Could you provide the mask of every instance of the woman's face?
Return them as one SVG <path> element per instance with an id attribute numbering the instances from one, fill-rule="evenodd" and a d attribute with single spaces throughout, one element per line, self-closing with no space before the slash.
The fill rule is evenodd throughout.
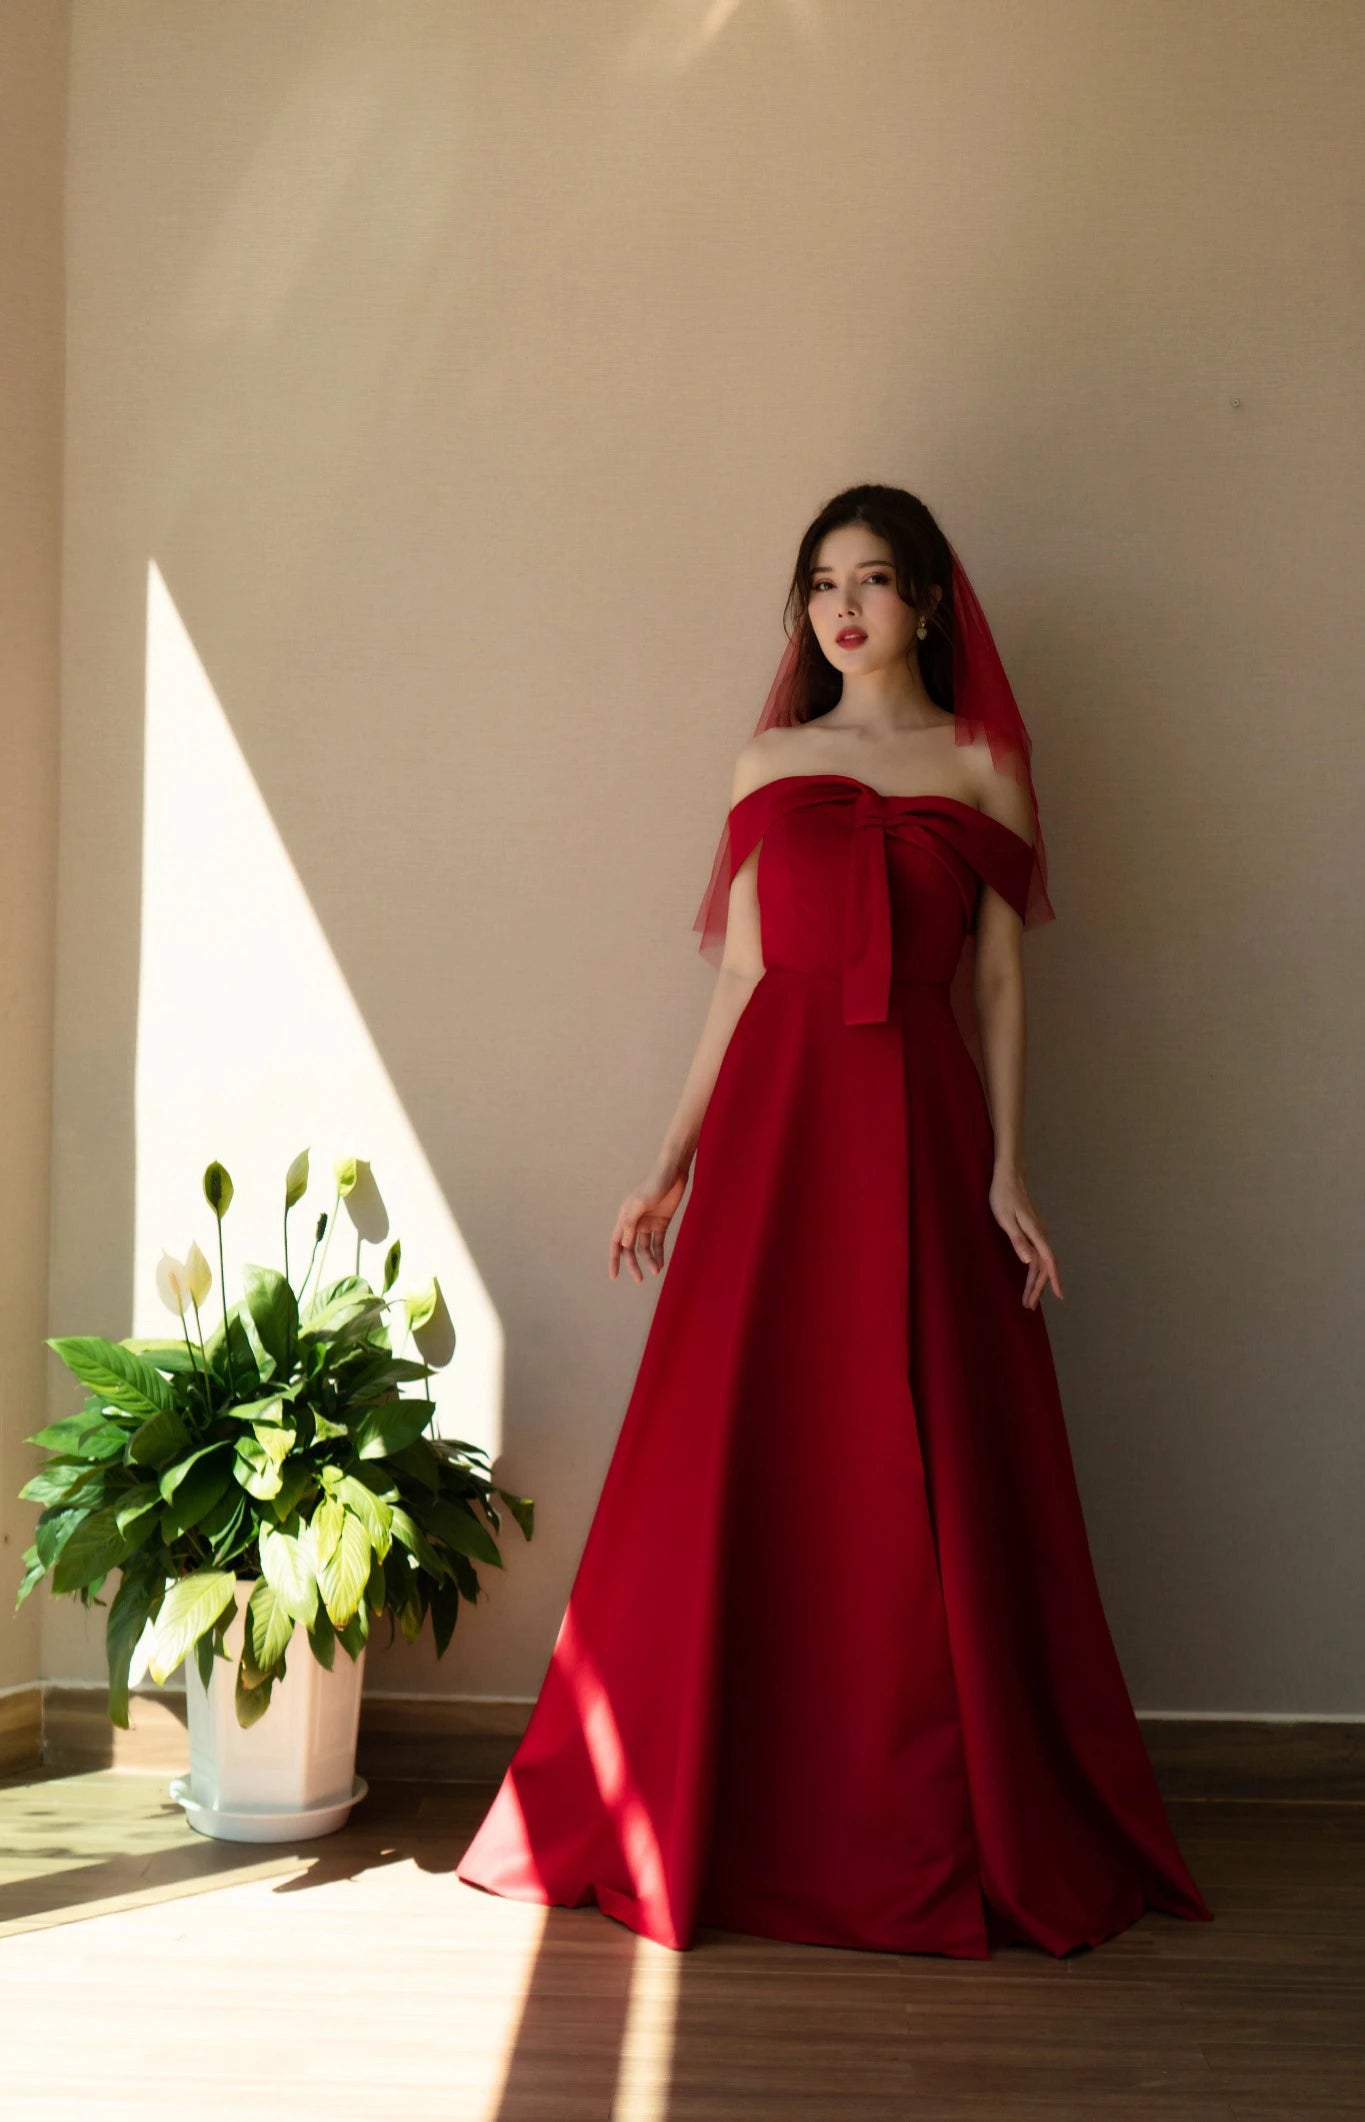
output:
<path id="1" fill-rule="evenodd" d="M 824 655 L 837 670 L 861 672 L 908 660 L 919 617 L 900 597 L 890 545 L 863 525 L 849 524 L 827 534 L 815 552 L 808 594 L 808 615 Z M 861 640 L 840 641 L 839 635 L 851 629 L 862 635 Z"/>

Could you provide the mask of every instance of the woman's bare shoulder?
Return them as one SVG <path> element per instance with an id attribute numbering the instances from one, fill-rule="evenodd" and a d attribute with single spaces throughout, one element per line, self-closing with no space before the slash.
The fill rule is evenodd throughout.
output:
<path id="1" fill-rule="evenodd" d="M 794 769 L 792 762 L 797 756 L 792 743 L 803 734 L 798 727 L 773 726 L 751 738 L 736 759 L 732 781 L 732 805 L 758 788 Z"/>

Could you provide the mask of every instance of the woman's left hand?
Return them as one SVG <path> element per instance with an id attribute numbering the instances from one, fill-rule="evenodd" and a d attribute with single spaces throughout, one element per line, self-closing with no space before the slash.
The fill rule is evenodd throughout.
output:
<path id="1" fill-rule="evenodd" d="M 988 1200 L 993 1214 L 1010 1239 L 1016 1252 L 1028 1267 L 1022 1302 L 1028 1308 L 1037 1308 L 1044 1289 L 1050 1283 L 1059 1299 L 1063 1297 L 1056 1261 L 1043 1223 L 1031 1201 L 1021 1174 L 1010 1171 L 997 1171 L 992 1180 Z"/>

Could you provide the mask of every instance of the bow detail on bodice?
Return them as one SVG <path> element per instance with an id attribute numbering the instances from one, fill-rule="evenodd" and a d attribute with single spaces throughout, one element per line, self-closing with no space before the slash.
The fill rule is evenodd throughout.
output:
<path id="1" fill-rule="evenodd" d="M 847 1025 L 882 1022 L 888 1018 L 893 967 L 893 923 L 887 864 L 888 839 L 912 842 L 946 869 L 962 899 L 964 931 L 973 927 L 980 879 L 996 890 L 1024 917 L 1033 862 L 1033 846 L 999 821 L 960 799 L 938 794 L 886 795 L 849 776 L 820 774 L 778 777 L 743 797 L 730 813 L 730 878 L 775 821 L 794 809 L 832 802 L 851 807 L 849 862 L 843 926 L 842 1015 Z"/>

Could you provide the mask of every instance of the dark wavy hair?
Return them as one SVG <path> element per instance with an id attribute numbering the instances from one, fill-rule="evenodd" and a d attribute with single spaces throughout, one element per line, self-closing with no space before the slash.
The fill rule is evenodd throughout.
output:
<path id="1" fill-rule="evenodd" d="M 928 694 L 939 708 L 953 710 L 953 565 L 947 538 L 930 510 L 918 496 L 898 487 L 864 483 L 844 490 L 825 503 L 801 539 L 785 609 L 786 635 L 798 640 L 796 668 L 793 673 L 792 714 L 795 722 L 806 723 L 830 711 L 842 697 L 842 674 L 827 660 L 809 620 L 808 607 L 815 555 L 828 533 L 849 524 L 863 524 L 890 545 L 899 595 L 907 604 L 923 609 L 935 584 L 943 591 L 933 614 L 926 614 L 927 637 L 911 644 Z"/>

